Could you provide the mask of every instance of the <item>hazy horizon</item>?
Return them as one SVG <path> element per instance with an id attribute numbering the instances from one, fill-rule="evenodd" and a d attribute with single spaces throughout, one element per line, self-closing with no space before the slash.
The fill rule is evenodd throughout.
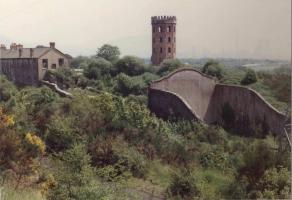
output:
<path id="1" fill-rule="evenodd" d="M 65 0 L 53 0 L 49 1 L 39 0 L 0 0 L 1 11 L 0 16 L 0 42 L 8 46 L 13 42 L 21 43 L 26 47 L 33 47 L 40 44 L 47 45 L 51 41 L 55 41 L 58 49 L 73 56 L 82 55 L 93 55 L 100 46 L 106 43 L 118 46 L 123 55 L 133 55 L 149 59 L 151 55 L 151 16 L 162 15 L 177 15 L 177 57 L 184 58 L 194 58 L 211 57 L 234 58 L 273 59 L 291 60 L 291 0 L 244 0 L 155 0 L 123 0 L 119 1 L 109 0 L 77 0 L 73 1 Z"/>

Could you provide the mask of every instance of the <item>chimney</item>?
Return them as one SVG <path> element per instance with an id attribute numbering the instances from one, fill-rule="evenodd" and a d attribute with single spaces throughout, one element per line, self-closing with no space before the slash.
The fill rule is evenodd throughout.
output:
<path id="1" fill-rule="evenodd" d="M 17 49 L 22 49 L 23 47 L 23 45 L 19 44 L 17 45 L 16 46 Z"/>
<path id="2" fill-rule="evenodd" d="M 49 45 L 50 43 L 50 48 L 55 48 L 55 42 L 50 42 Z"/>
<path id="3" fill-rule="evenodd" d="M 32 59 L 33 55 L 33 51 L 34 51 L 31 47 L 30 50 L 30 56 Z"/>
<path id="4" fill-rule="evenodd" d="M 4 44 L 0 44 L 0 49 L 6 49 L 6 46 Z"/>
<path id="5" fill-rule="evenodd" d="M 19 58 L 21 58 L 22 54 L 22 49 L 20 49 L 22 48 L 18 49 L 19 53 Z"/>
<path id="6" fill-rule="evenodd" d="M 13 50 L 17 50 L 17 44 L 16 43 L 12 43 L 10 46 L 10 49 Z"/>

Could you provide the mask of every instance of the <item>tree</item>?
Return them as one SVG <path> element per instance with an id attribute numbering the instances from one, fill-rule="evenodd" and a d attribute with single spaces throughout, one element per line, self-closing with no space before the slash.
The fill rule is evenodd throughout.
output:
<path id="1" fill-rule="evenodd" d="M 131 77 L 123 73 L 120 73 L 117 77 L 117 83 L 115 89 L 115 91 L 120 93 L 124 96 L 128 96 L 130 94 L 138 95 L 145 94 L 147 90 L 147 85 L 143 79 L 142 76 L 139 76 Z"/>
<path id="2" fill-rule="evenodd" d="M 69 118 L 63 119 L 65 118 L 59 117 L 54 117 L 52 121 L 47 125 L 47 129 L 45 135 L 45 141 L 50 151 L 55 151 L 57 152 L 65 150 L 71 147 L 74 142 L 76 142 L 76 134 L 74 134 L 74 130 L 72 130 L 72 123 Z"/>
<path id="3" fill-rule="evenodd" d="M 116 70 L 116 74 L 120 73 L 124 73 L 130 76 L 136 76 L 144 73 L 146 68 L 143 60 L 137 57 L 133 56 L 125 56 L 117 62 L 115 66 Z"/>
<path id="4" fill-rule="evenodd" d="M 107 61 L 114 62 L 118 60 L 120 53 L 120 51 L 118 47 L 116 46 L 114 46 L 107 44 L 103 45 L 102 47 L 98 48 L 97 54 L 96 57 L 99 58 L 103 58 L 107 60 Z"/>
<path id="5" fill-rule="evenodd" d="M 76 56 L 78 57 L 74 57 L 71 62 L 70 65 L 70 67 L 76 68 L 80 68 L 81 64 L 89 61 L 90 59 L 89 57 L 83 56 Z"/>
<path id="6" fill-rule="evenodd" d="M 248 69 L 246 73 L 244 78 L 241 80 L 241 84 L 243 85 L 247 85 L 257 82 L 257 75 L 255 71 L 251 69 Z"/>
<path id="7" fill-rule="evenodd" d="M 161 68 L 158 71 L 157 73 L 161 76 L 163 76 L 176 69 L 183 66 L 183 65 L 179 59 L 168 59 L 164 60 L 161 64 Z"/>
<path id="8" fill-rule="evenodd" d="M 185 171 L 177 174 L 174 174 L 172 177 L 171 184 L 168 189 L 170 191 L 170 195 L 174 197 L 180 197 L 184 199 L 193 199 L 191 198 L 200 196 L 200 191 L 197 185 L 196 181 L 194 177 L 190 172 Z"/>
<path id="9" fill-rule="evenodd" d="M 222 65 L 220 65 L 217 61 L 211 60 L 207 62 L 203 67 L 202 72 L 208 75 L 216 77 L 220 80 L 223 76 L 222 69 Z"/>
<path id="10" fill-rule="evenodd" d="M 105 59 L 100 57 L 101 58 L 98 58 L 89 62 L 87 66 L 86 66 L 84 70 L 84 74 L 87 78 L 92 79 L 102 79 L 104 75 L 109 75 L 112 65 L 110 62 Z"/>
<path id="11" fill-rule="evenodd" d="M 86 150 L 83 144 L 76 144 L 70 149 L 69 149 L 63 153 L 58 154 L 58 158 L 56 161 L 54 176 L 57 183 L 55 187 L 49 189 L 47 198 L 50 200 L 82 200 L 86 199 L 91 200 L 102 199 L 104 196 L 103 192 L 101 192 L 99 187 L 94 179 L 94 168 L 90 164 L 91 157 L 86 153 Z"/>

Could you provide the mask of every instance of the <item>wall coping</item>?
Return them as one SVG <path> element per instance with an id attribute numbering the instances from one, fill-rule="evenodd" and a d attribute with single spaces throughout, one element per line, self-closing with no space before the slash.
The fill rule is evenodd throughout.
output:
<path id="1" fill-rule="evenodd" d="M 211 76 L 205 74 L 200 71 L 193 68 L 187 67 L 183 67 L 179 68 L 160 78 L 156 80 L 151 81 L 150 84 L 150 88 L 152 83 L 157 83 L 169 78 L 174 75 L 180 72 L 185 71 L 193 71 L 198 73 L 203 76 L 212 80 L 215 81 L 216 84 L 217 79 Z"/>

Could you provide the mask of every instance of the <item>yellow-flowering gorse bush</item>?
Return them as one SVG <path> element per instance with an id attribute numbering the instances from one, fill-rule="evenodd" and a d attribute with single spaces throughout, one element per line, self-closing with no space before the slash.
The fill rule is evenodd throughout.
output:
<path id="1" fill-rule="evenodd" d="M 8 115 L 4 114 L 3 108 L 0 107 L 0 128 L 2 127 L 6 127 L 13 126 L 14 124 L 14 118 L 10 115 Z"/>
<path id="2" fill-rule="evenodd" d="M 30 132 L 28 132 L 25 137 L 26 142 L 29 143 L 29 144 L 34 146 L 37 147 L 37 148 L 39 152 L 39 153 L 44 154 L 45 152 L 46 147 L 44 142 L 43 142 L 41 138 L 34 134 Z"/>

